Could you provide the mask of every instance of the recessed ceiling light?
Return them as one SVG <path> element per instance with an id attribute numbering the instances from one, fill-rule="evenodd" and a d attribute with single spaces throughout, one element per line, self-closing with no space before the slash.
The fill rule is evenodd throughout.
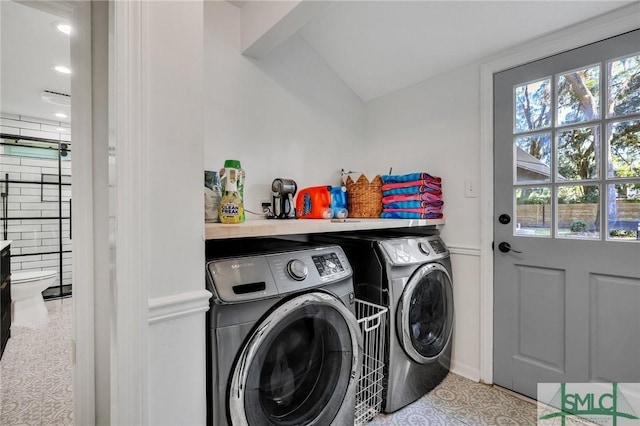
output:
<path id="1" fill-rule="evenodd" d="M 64 66 L 55 66 L 54 69 L 55 70 L 61 73 L 66 74 L 70 74 L 71 72 L 72 71 L 68 68 Z"/>
<path id="2" fill-rule="evenodd" d="M 55 113 L 54 115 L 59 118 L 67 118 L 68 116 L 66 114 L 58 112 L 59 113 Z"/>
<path id="3" fill-rule="evenodd" d="M 56 26 L 57 30 L 67 35 L 70 35 L 71 30 L 71 26 L 69 24 L 63 23 L 58 23 Z"/>

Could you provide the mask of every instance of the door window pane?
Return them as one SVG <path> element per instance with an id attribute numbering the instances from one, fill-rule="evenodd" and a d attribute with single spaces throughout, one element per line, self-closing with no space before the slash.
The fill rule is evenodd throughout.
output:
<path id="1" fill-rule="evenodd" d="M 640 177 L 640 120 L 630 120 L 628 121 L 614 122 L 608 126 L 609 143 L 608 148 L 608 177 Z"/>
<path id="2" fill-rule="evenodd" d="M 515 150 L 514 157 L 516 160 L 516 182 L 520 183 L 525 182 L 548 182 L 551 178 L 551 133 L 542 133 L 531 135 L 518 137 L 514 139 Z"/>
<path id="3" fill-rule="evenodd" d="M 597 179 L 599 176 L 600 153 L 599 134 L 599 126 L 592 126 L 560 131 L 557 134 L 558 180 L 580 180 Z"/>
<path id="4" fill-rule="evenodd" d="M 640 241 L 640 181 L 621 184 L 615 184 L 608 185 L 608 237 L 612 240 L 635 240 Z"/>
<path id="5" fill-rule="evenodd" d="M 552 212 L 550 203 L 551 199 L 551 188 L 546 186 L 544 187 L 535 187 L 519 188 L 515 189 L 516 216 L 515 221 L 515 235 L 522 236 L 538 236 L 549 237 L 551 234 Z"/>
<path id="6" fill-rule="evenodd" d="M 640 55 L 631 56 L 613 61 L 608 63 L 608 80 L 607 84 L 608 88 L 608 116 L 613 117 L 640 113 Z"/>
<path id="7" fill-rule="evenodd" d="M 559 186 L 557 197 L 557 236 L 567 238 L 596 239 L 600 238 L 599 189 L 598 185 L 574 185 L 572 186 Z"/>
<path id="8" fill-rule="evenodd" d="M 526 132 L 538 129 L 548 128 L 551 124 L 551 106 L 550 102 L 551 78 L 545 79 L 515 87 L 514 100 L 515 112 L 514 114 L 515 120 L 514 128 L 516 133 Z"/>
<path id="9" fill-rule="evenodd" d="M 594 120 L 598 119 L 600 115 L 599 111 L 600 97 L 600 66 L 598 65 L 592 67 L 581 69 L 557 76 L 557 121 L 558 125 L 563 125 Z"/>

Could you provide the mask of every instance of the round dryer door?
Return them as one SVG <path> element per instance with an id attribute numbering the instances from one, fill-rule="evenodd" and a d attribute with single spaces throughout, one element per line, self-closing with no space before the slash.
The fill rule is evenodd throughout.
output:
<path id="1" fill-rule="evenodd" d="M 340 300 L 326 293 L 314 292 L 293 297 L 280 305 L 259 323 L 247 341 L 233 369 L 228 398 L 230 419 L 233 425 L 304 425 L 308 424 L 329 425 L 334 420 L 347 396 L 355 393 L 356 379 L 358 375 L 362 342 L 356 319 Z"/>
<path id="2" fill-rule="evenodd" d="M 422 364 L 430 362 L 437 357 L 448 345 L 452 335 L 453 323 L 453 297 L 451 277 L 445 267 L 437 263 L 429 263 L 418 268 L 410 278 L 401 296 L 397 312 L 397 318 L 398 336 L 402 346 L 409 357 L 414 361 Z"/>

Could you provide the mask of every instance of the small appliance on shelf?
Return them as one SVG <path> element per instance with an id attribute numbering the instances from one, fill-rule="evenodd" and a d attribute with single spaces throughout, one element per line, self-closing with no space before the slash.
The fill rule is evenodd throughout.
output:
<path id="1" fill-rule="evenodd" d="M 297 185 L 295 181 L 291 179 L 277 178 L 272 183 L 272 206 L 273 218 L 278 219 L 296 219 L 296 214 L 294 200 L 294 196 L 297 190 Z"/>

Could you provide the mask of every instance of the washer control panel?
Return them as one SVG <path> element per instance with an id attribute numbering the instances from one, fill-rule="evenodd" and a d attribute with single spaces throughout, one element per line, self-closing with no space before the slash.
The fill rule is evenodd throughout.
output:
<path id="1" fill-rule="evenodd" d="M 338 256 L 335 252 L 331 252 L 331 253 L 319 255 L 312 256 L 312 259 L 321 278 L 322 277 L 329 276 L 344 272 L 344 268 Z"/>

